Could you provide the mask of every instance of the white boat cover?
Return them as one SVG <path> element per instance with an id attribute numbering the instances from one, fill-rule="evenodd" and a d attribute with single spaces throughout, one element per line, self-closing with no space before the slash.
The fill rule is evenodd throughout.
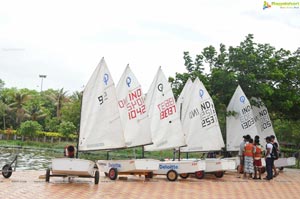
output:
<path id="1" fill-rule="evenodd" d="M 80 132 L 79 139 L 79 151 L 95 150 L 110 149 L 121 148 L 125 147 L 125 143 L 118 106 L 115 87 L 113 80 L 105 62 L 103 57 L 102 59 L 96 68 L 86 86 L 83 92 L 83 95 L 81 111 Z"/>
<path id="2" fill-rule="evenodd" d="M 248 134 L 253 138 L 257 135 L 258 135 L 257 129 L 252 108 L 249 101 L 240 86 L 238 86 L 235 91 L 233 95 L 227 108 L 227 113 L 231 114 L 226 118 L 226 128 L 227 146 L 226 144 L 227 151 L 237 151 L 239 150 L 239 146 L 242 140 L 243 140 L 243 136 Z"/>
<path id="3" fill-rule="evenodd" d="M 153 144 L 145 147 L 146 151 L 160 150 L 171 149 L 185 145 L 185 141 L 180 120 L 173 93 L 171 87 L 161 69 L 160 67 L 153 81 L 147 94 L 146 101 L 146 107 L 149 111 L 150 125 Z"/>
<path id="4" fill-rule="evenodd" d="M 128 65 L 125 70 L 118 83 L 116 88 L 117 92 L 118 104 L 120 112 L 122 125 L 124 130 L 125 143 L 127 147 L 131 147 L 145 145 L 152 143 L 150 127 L 150 123 L 146 108 L 144 101 L 144 96 L 140 84 Z"/>
<path id="5" fill-rule="evenodd" d="M 217 151 L 224 147 L 224 143 L 219 125 L 217 116 L 212 99 L 202 82 L 197 78 L 196 78 L 191 89 L 187 94 L 190 95 L 188 105 L 187 111 L 187 115 L 182 122 L 183 122 L 183 127 L 186 134 L 186 139 L 187 147 L 180 148 L 182 152 L 203 151 Z"/>

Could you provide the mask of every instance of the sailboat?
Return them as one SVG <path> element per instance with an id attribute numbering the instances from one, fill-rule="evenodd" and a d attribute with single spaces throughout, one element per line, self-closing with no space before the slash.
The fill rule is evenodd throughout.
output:
<path id="1" fill-rule="evenodd" d="M 147 94 L 146 103 L 146 107 L 149 108 L 149 113 L 151 132 L 153 144 L 145 147 L 145 151 L 158 151 L 178 148 L 186 145 L 179 114 L 178 108 L 177 108 L 172 90 L 160 66 L 158 70 L 154 79 Z M 197 171 L 205 169 L 205 163 L 201 164 L 196 161 L 164 160 L 166 161 L 160 161 L 158 170 L 154 171 L 154 175 L 166 175 L 169 181 L 175 181 L 179 175 L 183 178 L 187 178 L 189 173 L 194 173 Z"/>
<path id="2" fill-rule="evenodd" d="M 194 81 L 193 85 L 187 93 L 184 89 L 183 91 L 186 101 L 180 103 L 182 107 L 187 107 L 186 110 L 182 108 L 182 122 L 185 133 L 187 146 L 181 149 L 182 152 L 197 152 L 220 151 L 224 147 L 224 143 L 219 125 L 217 116 L 212 99 L 202 82 L 197 77 Z M 205 162 L 206 166 L 205 172 L 214 172 L 217 177 L 222 177 L 225 170 L 230 170 L 235 169 L 235 162 L 228 160 L 212 158 L 206 158 L 204 162 Z"/>
<path id="3" fill-rule="evenodd" d="M 256 124 L 255 119 L 251 105 L 248 99 L 240 86 L 238 85 L 227 107 L 227 113 L 229 114 L 226 119 L 226 135 L 227 139 L 226 151 L 239 151 L 241 141 L 243 140 L 243 136 L 248 134 L 253 138 L 259 134 L 257 128 Z"/>
<path id="4" fill-rule="evenodd" d="M 253 98 L 255 97 L 251 98 L 253 102 L 252 106 L 255 119 L 259 134 L 260 138 L 260 143 L 264 148 L 266 145 L 265 137 L 272 135 L 276 136 L 275 137 L 275 140 L 278 144 L 280 147 L 280 144 L 277 139 L 269 114 L 267 108 L 263 102 L 260 98 Z M 277 168 L 283 169 L 283 167 L 296 165 L 296 158 L 294 157 L 289 157 L 285 158 L 283 157 L 279 157 L 274 163 Z M 264 160 L 263 163 L 264 165 Z"/>
<path id="5" fill-rule="evenodd" d="M 118 132 L 123 132 L 124 139 L 125 147 L 128 148 L 147 145 L 152 144 L 151 134 L 150 129 L 150 125 L 146 107 L 144 100 L 144 96 L 140 84 L 128 65 L 127 65 L 117 85 L 116 90 L 115 105 L 112 105 L 108 108 L 118 108 L 120 114 L 121 128 Z M 152 172 L 158 168 L 158 161 L 151 159 L 131 159 L 129 160 L 98 160 L 99 170 L 104 171 L 108 176 L 111 180 L 115 180 L 118 175 L 137 174 L 141 174 L 146 176 L 144 177 L 152 177 Z M 116 138 L 114 135 L 109 138 L 113 142 Z"/>
<path id="6" fill-rule="evenodd" d="M 126 147 L 122 129 L 119 111 L 117 105 L 116 93 L 113 81 L 104 59 L 102 58 L 88 82 L 83 92 L 81 110 L 80 129 L 78 143 L 78 150 L 83 151 L 106 150 Z M 64 176 L 95 177 L 95 184 L 98 184 L 99 180 L 99 172 L 97 168 L 99 166 L 92 161 L 88 160 L 68 158 L 56 158 L 52 160 L 52 175 L 50 175 L 50 169 L 47 170 L 46 175 L 46 181 L 49 181 L 50 176 Z"/>

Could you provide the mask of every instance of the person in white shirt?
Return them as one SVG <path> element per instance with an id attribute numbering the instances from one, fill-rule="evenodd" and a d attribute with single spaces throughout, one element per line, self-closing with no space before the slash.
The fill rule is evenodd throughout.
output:
<path id="1" fill-rule="evenodd" d="M 238 154 L 240 161 L 240 163 L 238 169 L 238 176 L 236 177 L 240 178 L 241 177 L 240 174 L 242 174 L 244 170 L 244 148 L 246 144 L 249 140 L 251 138 L 250 135 L 245 135 L 243 136 L 243 140 L 240 144 L 240 148 Z"/>
<path id="2" fill-rule="evenodd" d="M 271 180 L 273 177 L 272 169 L 273 167 L 273 157 L 272 159 L 271 154 L 273 146 L 271 142 L 271 138 L 269 136 L 265 138 L 267 143 L 266 148 L 266 157 L 265 155 L 266 161 L 266 166 L 267 174 L 266 178 L 263 179 L 267 180 Z"/>

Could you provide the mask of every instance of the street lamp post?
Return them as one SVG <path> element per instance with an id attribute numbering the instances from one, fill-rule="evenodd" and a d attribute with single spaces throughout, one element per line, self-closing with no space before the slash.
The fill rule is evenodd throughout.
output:
<path id="1" fill-rule="evenodd" d="M 43 80 L 43 79 L 47 77 L 46 75 L 39 75 L 39 76 L 41 79 L 41 91 L 42 93 Z"/>

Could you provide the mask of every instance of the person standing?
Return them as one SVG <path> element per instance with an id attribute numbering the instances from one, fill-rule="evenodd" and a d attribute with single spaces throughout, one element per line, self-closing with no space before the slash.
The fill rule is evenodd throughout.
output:
<path id="1" fill-rule="evenodd" d="M 253 168 L 254 157 L 255 149 L 253 144 L 253 140 L 254 139 L 250 138 L 249 143 L 246 144 L 244 148 L 244 178 L 246 178 L 246 175 L 249 174 L 249 178 L 252 178 L 252 174 L 254 173 L 254 166 Z"/>
<path id="2" fill-rule="evenodd" d="M 246 144 L 248 141 L 249 138 L 250 140 L 250 135 L 244 135 L 243 138 L 242 143 L 241 141 L 238 155 L 240 160 L 240 163 L 238 169 L 238 175 L 239 179 L 241 177 L 240 174 L 242 174 L 244 170 L 244 148 Z"/>
<path id="3" fill-rule="evenodd" d="M 252 179 L 261 179 L 261 173 L 262 163 L 261 161 L 263 148 L 260 144 L 259 141 L 259 137 L 255 139 L 254 144 L 255 149 L 254 158 L 254 178 Z M 258 171 L 258 176 L 260 177 L 257 177 L 257 173 Z"/>
<path id="4" fill-rule="evenodd" d="M 280 174 L 279 173 L 277 170 L 277 169 L 275 165 L 275 162 L 279 157 L 278 158 L 279 154 L 279 150 L 278 146 L 279 147 L 277 142 L 275 142 L 275 137 L 276 136 L 272 135 L 269 137 L 271 138 L 271 142 L 273 146 L 273 150 L 276 150 L 274 153 L 276 157 L 272 157 L 273 159 L 273 168 L 272 166 L 273 172 L 273 177 L 275 177 Z"/>
<path id="5" fill-rule="evenodd" d="M 271 154 L 273 147 L 273 145 L 271 143 L 271 139 L 268 135 L 268 137 L 266 137 L 266 143 L 267 141 L 266 148 L 266 154 L 265 156 L 266 160 L 266 164 L 267 176 L 263 179 L 267 180 L 271 180 L 273 177 L 272 171 L 273 163 L 273 157 L 272 159 Z"/>

